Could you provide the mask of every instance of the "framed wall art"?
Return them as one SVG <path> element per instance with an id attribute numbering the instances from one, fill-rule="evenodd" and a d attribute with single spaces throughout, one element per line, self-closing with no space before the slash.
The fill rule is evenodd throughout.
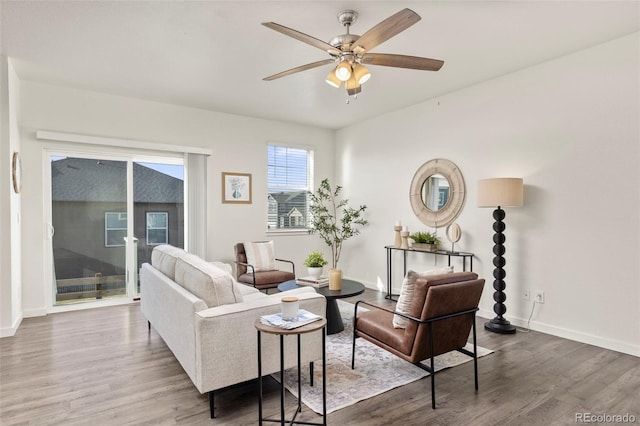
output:
<path id="1" fill-rule="evenodd" d="M 244 173 L 222 172 L 222 203 L 252 204 L 252 189 L 251 174 Z"/>

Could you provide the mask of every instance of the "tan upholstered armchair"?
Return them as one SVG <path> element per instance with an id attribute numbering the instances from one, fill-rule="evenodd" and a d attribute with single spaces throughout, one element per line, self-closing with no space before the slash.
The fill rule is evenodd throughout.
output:
<path id="1" fill-rule="evenodd" d="M 273 257 L 271 260 L 290 264 L 291 272 L 288 271 L 275 269 L 275 265 L 271 270 L 262 270 L 255 264 L 253 264 L 248 261 L 244 243 L 237 243 L 234 247 L 236 262 L 236 273 L 238 282 L 252 286 L 259 290 L 264 290 L 268 293 L 268 289 L 277 287 L 280 283 L 295 279 L 295 266 L 292 261 Z"/>
<path id="2" fill-rule="evenodd" d="M 475 389 L 478 389 L 477 359 L 475 317 L 485 280 L 478 278 L 477 274 L 470 272 L 459 272 L 429 276 L 418 276 L 413 290 L 413 298 L 407 313 L 399 313 L 390 309 L 362 301 L 356 303 L 354 315 L 354 328 L 352 354 L 352 370 L 355 366 L 355 352 L 356 338 L 361 337 L 429 372 L 431 377 L 432 406 L 435 410 L 435 391 L 434 356 L 456 350 L 474 358 Z M 405 328 L 394 328 L 394 314 L 408 320 Z M 473 352 L 464 349 L 471 330 L 473 338 Z M 366 305 L 369 311 L 357 310 L 362 305 Z M 420 362 L 430 358 L 429 367 Z"/>

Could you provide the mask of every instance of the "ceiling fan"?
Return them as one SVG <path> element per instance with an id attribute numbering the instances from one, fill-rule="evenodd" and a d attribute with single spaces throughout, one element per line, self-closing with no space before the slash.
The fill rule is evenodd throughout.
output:
<path id="1" fill-rule="evenodd" d="M 262 25 L 327 52 L 331 58 L 296 67 L 264 78 L 265 81 L 271 81 L 285 76 L 337 62 L 335 68 L 327 75 L 326 82 L 334 87 L 339 88 L 344 81 L 348 96 L 355 95 L 361 92 L 361 85 L 369 79 L 371 74 L 364 64 L 432 71 L 437 71 L 443 66 L 444 61 L 434 59 L 396 54 L 374 53 L 368 51 L 403 31 L 419 21 L 421 17 L 411 9 L 405 8 L 377 24 L 361 36 L 349 33 L 349 28 L 357 20 L 358 14 L 355 10 L 343 10 L 337 14 L 338 22 L 346 28 L 346 33 L 332 38 L 328 43 L 303 33 L 273 22 L 264 22 Z"/>

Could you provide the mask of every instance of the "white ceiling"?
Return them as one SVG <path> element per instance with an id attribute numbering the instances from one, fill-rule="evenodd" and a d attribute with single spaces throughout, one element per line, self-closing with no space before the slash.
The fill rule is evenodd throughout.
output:
<path id="1" fill-rule="evenodd" d="M 415 2 L 393 1 L 145 1 L 3 1 L 1 5 L 2 53 L 13 59 L 17 74 L 22 79 L 211 110 L 337 129 L 353 123 L 427 100 L 459 89 L 635 32 L 640 31 L 640 1 L 580 1 L 431 1 Z M 370 66 L 372 77 L 364 86 L 359 98 L 346 105 L 346 91 L 328 86 L 324 81 L 330 65 L 266 82 L 262 78 L 296 66 L 328 58 L 325 52 L 261 26 L 260 22 L 273 21 L 326 41 L 345 31 L 336 20 L 337 11 L 354 8 L 360 15 L 350 32 L 360 34 L 405 7 L 411 8 L 423 18 L 418 23 L 376 48 L 371 52 L 404 54 L 445 60 L 445 64 L 439 72 L 421 71 Z"/>

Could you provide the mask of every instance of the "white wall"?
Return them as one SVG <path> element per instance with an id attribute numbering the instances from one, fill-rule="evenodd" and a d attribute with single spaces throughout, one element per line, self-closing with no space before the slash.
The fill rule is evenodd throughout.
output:
<path id="1" fill-rule="evenodd" d="M 2 164 L 0 168 L 2 187 L 0 194 L 0 202 L 2 209 L 0 220 L 0 239 L 2 246 L 0 265 L 0 337 L 14 335 L 22 319 L 22 308 L 21 265 L 22 253 L 21 244 L 22 240 L 21 231 L 21 194 L 13 192 L 12 175 L 12 168 L 13 152 L 21 152 L 20 134 L 18 124 L 19 114 L 20 82 L 10 61 L 2 54 L 0 64 L 0 83 L 1 89 L 0 102 L 0 114 L 1 118 L 0 131 L 1 148 L 0 157 Z"/>
<path id="2" fill-rule="evenodd" d="M 336 172 L 354 202 L 368 204 L 371 224 L 357 243 L 359 252 L 346 255 L 342 266 L 350 276 L 364 280 L 373 286 L 386 282 L 385 245 L 393 244 L 393 223 L 400 218 L 411 230 L 426 229 L 412 213 L 408 196 L 411 179 L 420 165 L 433 158 L 446 158 L 460 166 L 466 182 L 467 196 L 465 207 L 458 220 L 464 234 L 457 248 L 475 253 L 474 270 L 487 280 L 481 303 L 482 315 L 493 318 L 492 209 L 477 209 L 476 188 L 478 179 L 493 177 L 523 177 L 525 184 L 525 207 L 506 211 L 507 320 L 525 326 L 533 304 L 522 300 L 523 289 L 539 289 L 545 292 L 546 304 L 535 306 L 531 328 L 640 356 L 640 200 L 640 85 L 639 34 L 635 34 L 465 89 L 427 102 L 338 131 L 335 156 L 343 162 Z M 408 266 L 418 270 L 433 269 L 434 261 L 411 255 Z M 394 261 L 395 271 L 402 271 L 400 256 Z M 398 290 L 402 277 L 394 274 Z"/>
<path id="3" fill-rule="evenodd" d="M 43 148 L 52 144 L 35 139 L 35 130 L 47 130 L 197 147 L 209 148 L 214 152 L 208 162 L 208 248 L 208 258 L 233 262 L 233 244 L 241 241 L 266 239 L 266 141 L 278 141 L 311 145 L 316 147 L 316 181 L 333 176 L 334 132 L 330 130 L 243 117 L 227 114 L 65 88 L 24 81 L 22 87 L 22 138 L 25 175 L 23 184 L 30 189 L 23 194 L 24 248 L 26 254 L 23 280 L 25 316 L 45 314 L 47 307 L 46 301 L 50 286 L 44 279 L 46 253 L 44 228 L 47 220 L 43 213 Z M 253 203 L 249 205 L 221 204 L 221 175 L 223 171 L 251 173 L 253 178 Z M 274 237 L 278 255 L 295 261 L 300 269 L 308 249 L 321 248 L 317 236 L 299 235 Z"/>
<path id="4" fill-rule="evenodd" d="M 362 235 L 346 242 L 341 264 L 345 275 L 382 288 L 386 278 L 384 245 L 393 243 L 393 223 L 400 218 L 412 230 L 425 229 L 413 215 L 408 200 L 409 183 L 416 169 L 430 158 L 448 158 L 459 165 L 467 183 L 467 202 L 458 221 L 464 232 L 458 248 L 476 253 L 473 269 L 488 279 L 481 305 L 484 315 L 492 317 L 491 210 L 476 208 L 476 180 L 502 176 L 523 176 L 526 186 L 524 208 L 507 210 L 507 318 L 519 325 L 525 324 L 533 305 L 520 299 L 524 288 L 544 290 L 547 303 L 535 307 L 531 328 L 640 356 L 640 287 L 638 283 L 640 265 L 639 114 L 639 42 L 636 34 L 472 87 L 344 129 L 335 136 L 333 131 L 237 116 L 22 81 L 20 88 L 20 147 L 25 172 L 21 197 L 22 227 L 12 223 L 10 232 L 22 232 L 22 306 L 25 316 L 46 313 L 45 294 L 51 290 L 44 277 L 43 161 L 43 142 L 34 140 L 38 129 L 212 148 L 214 154 L 208 162 L 208 258 L 232 261 L 232 245 L 237 241 L 266 238 L 263 219 L 267 203 L 257 195 L 266 192 L 266 142 L 270 140 L 311 144 L 317 147 L 316 183 L 326 176 L 334 177 L 333 162 L 337 164 L 334 181 L 341 184 L 353 204 L 367 203 L 369 226 Z M 220 174 L 223 170 L 253 173 L 254 203 L 250 205 L 222 205 Z M 300 268 L 307 249 L 324 248 L 316 236 L 275 237 L 279 255 L 293 258 Z M 7 262 L 3 255 L 0 288 L 3 331 L 18 317 L 4 321 L 7 294 L 15 301 L 14 273 L 7 282 Z M 6 106 L 9 101 L 3 89 L 2 104 L 2 177 L 7 177 L 6 148 Z M 435 261 L 412 256 L 408 263 L 417 270 L 433 268 Z M 9 196 L 3 188 L 0 201 L 4 204 Z M 3 254 L 11 250 L 3 240 Z M 396 259 L 396 272 L 402 268 Z"/>

